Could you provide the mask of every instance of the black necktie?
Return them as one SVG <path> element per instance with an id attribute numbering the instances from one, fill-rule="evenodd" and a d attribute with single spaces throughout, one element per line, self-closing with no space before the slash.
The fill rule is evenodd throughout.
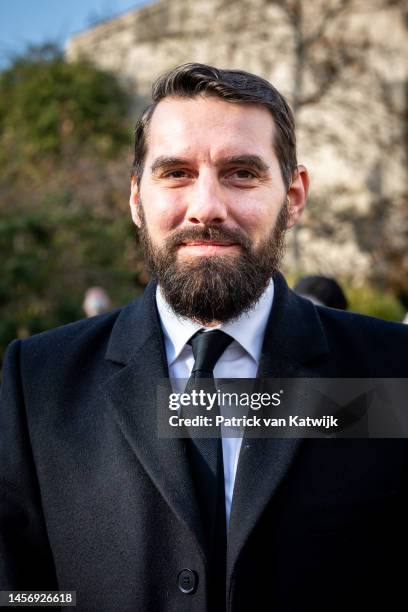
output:
<path id="1" fill-rule="evenodd" d="M 212 603 L 212 610 L 224 610 L 225 597 L 226 531 L 225 502 L 225 491 L 221 433 L 219 428 L 217 438 L 192 438 L 187 440 L 187 446 L 189 458 L 202 516 L 208 547 L 210 570 L 210 596 Z M 232 337 L 219 330 L 205 332 L 201 330 L 194 335 L 188 343 L 191 344 L 195 361 L 186 389 L 187 392 L 204 388 L 206 392 L 216 393 L 213 371 L 216 363 L 229 344 L 233 341 Z M 219 407 L 216 401 L 210 415 L 214 419 L 219 413 Z M 206 379 L 205 387 L 202 379 Z"/>

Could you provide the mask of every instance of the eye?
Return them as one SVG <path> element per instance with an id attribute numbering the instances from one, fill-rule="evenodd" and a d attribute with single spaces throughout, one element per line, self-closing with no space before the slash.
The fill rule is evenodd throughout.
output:
<path id="1" fill-rule="evenodd" d="M 257 178 L 257 174 L 253 171 L 245 168 L 239 168 L 231 170 L 227 173 L 226 178 L 237 182 L 248 182 L 252 181 Z"/>
<path id="2" fill-rule="evenodd" d="M 164 178 L 177 179 L 181 179 L 189 177 L 187 171 L 181 169 L 179 170 L 173 170 L 165 172 L 163 175 Z"/>
<path id="3" fill-rule="evenodd" d="M 237 178 L 255 178 L 255 174 L 249 170 L 238 170 L 233 174 L 235 174 L 239 177 Z"/>

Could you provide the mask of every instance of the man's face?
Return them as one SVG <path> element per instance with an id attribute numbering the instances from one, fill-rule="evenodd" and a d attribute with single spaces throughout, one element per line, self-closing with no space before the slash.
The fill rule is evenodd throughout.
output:
<path id="1" fill-rule="evenodd" d="M 280 260 L 284 230 L 295 223 L 303 207 L 307 185 L 305 170 L 297 173 L 288 192 L 289 206 L 278 160 L 272 146 L 275 127 L 270 113 L 262 106 L 229 103 L 214 97 L 198 97 L 193 99 L 167 98 L 158 104 L 151 119 L 143 175 L 139 185 L 132 183 L 131 205 L 134 222 L 140 227 L 149 265 L 157 276 L 165 296 L 177 312 L 206 324 L 230 319 L 249 309 L 262 293 Z"/>

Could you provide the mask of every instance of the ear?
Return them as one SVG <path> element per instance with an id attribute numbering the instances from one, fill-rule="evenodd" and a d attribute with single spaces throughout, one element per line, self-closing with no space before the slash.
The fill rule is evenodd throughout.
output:
<path id="1" fill-rule="evenodd" d="M 298 221 L 306 205 L 307 197 L 309 186 L 309 177 L 307 169 L 302 165 L 298 165 L 293 175 L 292 182 L 287 194 L 288 200 L 289 219 L 288 220 L 287 229 L 293 227 Z"/>
<path id="2" fill-rule="evenodd" d="M 136 177 L 132 177 L 131 182 L 131 189 L 130 198 L 129 202 L 130 206 L 133 223 L 140 228 L 141 226 L 141 220 L 139 214 L 139 199 L 140 201 L 139 192 L 139 187 L 137 182 Z"/>

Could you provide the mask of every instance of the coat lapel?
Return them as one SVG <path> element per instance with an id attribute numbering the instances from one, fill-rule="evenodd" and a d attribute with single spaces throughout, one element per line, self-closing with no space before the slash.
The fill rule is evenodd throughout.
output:
<path id="1" fill-rule="evenodd" d="M 205 544 L 199 510 L 182 439 L 158 439 L 155 397 L 158 379 L 169 378 L 163 338 L 155 300 L 156 284 L 150 283 L 140 302 L 134 302 L 122 310 L 112 331 L 106 358 L 123 366 L 106 383 L 106 393 L 113 416 L 143 467 L 172 510 L 193 534 L 204 558 Z M 299 449 L 300 439 L 243 439 L 235 483 L 229 530 L 227 582 L 228 586 L 240 553 L 263 512 L 287 474 Z M 274 301 L 266 331 L 258 373 L 258 378 L 292 378 L 317 376 L 316 371 L 308 364 L 311 360 L 328 352 L 327 342 L 313 303 L 299 298 L 288 289 L 282 276 L 276 275 Z"/>
<path id="2" fill-rule="evenodd" d="M 227 587 L 230 581 L 239 555 L 261 515 L 289 471 L 301 444 L 301 438 L 281 439 L 243 438 L 235 482 L 229 529 L 228 550 Z M 316 370 L 310 367 L 310 361 L 329 352 L 325 336 L 315 308 L 311 302 L 301 299 L 289 290 L 282 276 L 278 274 L 274 279 L 275 287 L 274 300 L 265 335 L 257 378 L 305 378 L 316 376 Z"/>
<path id="3" fill-rule="evenodd" d="M 107 381 L 106 392 L 112 414 L 141 464 L 167 503 L 177 516 L 190 530 L 194 536 L 203 555 L 204 547 L 202 526 L 192 480 L 188 466 L 183 439 L 166 439 L 157 437 L 157 414 L 155 402 L 158 381 L 169 377 L 161 327 L 156 307 L 155 296 L 156 285 L 150 282 L 140 302 L 134 301 L 122 311 L 113 329 L 106 355 L 106 358 L 124 366 Z"/>

